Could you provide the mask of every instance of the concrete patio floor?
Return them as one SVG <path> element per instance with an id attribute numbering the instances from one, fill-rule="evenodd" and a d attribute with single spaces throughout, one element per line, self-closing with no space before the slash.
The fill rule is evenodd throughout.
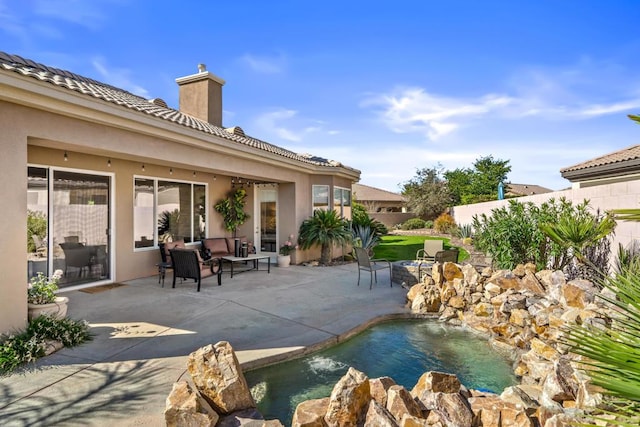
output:
<path id="1" fill-rule="evenodd" d="M 163 407 L 173 384 L 185 374 L 187 356 L 198 347 L 224 340 L 229 341 L 236 351 L 245 369 L 266 357 L 281 358 L 288 352 L 305 352 L 320 345 L 341 340 L 375 319 L 409 314 L 405 307 L 406 291 L 398 283 L 389 288 L 388 273 L 380 272 L 377 284 L 369 291 L 368 275 L 364 273 L 361 285 L 357 287 L 357 264 L 346 264 L 332 267 L 314 267 L 294 266 L 287 268 L 272 267 L 270 275 L 265 271 L 241 273 L 231 278 L 225 272 L 221 288 L 217 286 L 214 278 L 206 278 L 199 294 L 193 281 L 186 281 L 172 289 L 170 272 L 164 288 L 152 277 L 128 282 L 123 286 L 95 293 L 76 291 L 65 293 L 70 299 L 68 317 L 87 320 L 95 337 L 92 341 L 77 348 L 63 349 L 12 375 L 0 378 L 0 424 L 4 426 L 68 425 L 119 426 L 164 426 Z"/>

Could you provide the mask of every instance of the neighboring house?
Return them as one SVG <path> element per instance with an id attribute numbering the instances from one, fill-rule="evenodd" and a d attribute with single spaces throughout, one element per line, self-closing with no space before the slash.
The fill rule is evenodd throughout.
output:
<path id="1" fill-rule="evenodd" d="M 401 194 L 357 183 L 352 185 L 352 189 L 354 200 L 363 205 L 364 205 L 368 213 L 393 212 L 405 212 L 407 211 L 405 198 Z"/>
<path id="2" fill-rule="evenodd" d="M 361 184 L 352 184 L 353 199 L 365 207 L 370 217 L 383 223 L 388 227 L 392 227 L 414 217 L 415 215 L 407 211 L 406 200 L 401 194 Z"/>
<path id="3" fill-rule="evenodd" d="M 519 197 L 539 194 L 548 193 L 552 192 L 553 190 L 543 187 L 537 185 L 525 184 L 521 184 L 507 183 L 506 186 L 505 197 Z"/>
<path id="4" fill-rule="evenodd" d="M 636 180 L 640 179 L 640 145 L 636 145 L 595 158 L 560 170 L 562 177 L 572 182 L 572 188 L 580 188 L 596 186 L 606 184 Z"/>
<path id="5" fill-rule="evenodd" d="M 40 272 L 47 274 L 58 268 L 68 271 L 60 287 L 71 289 L 133 279 L 156 274 L 159 257 L 158 243 L 169 236 L 194 243 L 205 237 L 228 236 L 213 205 L 234 189 L 243 188 L 248 193 L 246 210 L 252 216 L 237 232 L 253 240 L 258 250 L 273 251 L 292 234 L 297 235 L 298 227 L 317 208 L 336 209 L 350 219 L 351 185 L 359 180 L 360 172 L 343 164 L 310 155 L 301 155 L 244 134 L 242 128 L 222 126 L 222 87 L 225 82 L 199 65 L 199 72 L 176 80 L 179 87 L 179 110 L 170 108 L 160 99 L 149 100 L 95 80 L 0 52 L 0 128 L 2 184 L 3 220 L 0 226 L 5 251 L 0 259 L 2 278 L 0 282 L 0 333 L 24 326 L 27 318 L 26 287 L 29 278 Z M 319 256 L 319 250 L 295 252 L 296 263 Z M 27 222 L 41 231 L 28 243 Z"/>

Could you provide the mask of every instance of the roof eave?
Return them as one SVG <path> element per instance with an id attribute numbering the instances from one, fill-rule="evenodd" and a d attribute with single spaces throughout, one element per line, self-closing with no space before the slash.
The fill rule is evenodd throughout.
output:
<path id="1" fill-rule="evenodd" d="M 209 150 L 242 158 L 262 161 L 313 174 L 333 174 L 355 181 L 359 180 L 360 170 L 346 166 L 328 166 L 302 162 L 273 153 L 258 149 L 185 126 L 167 121 L 159 117 L 146 114 L 97 98 L 93 98 L 85 94 L 15 73 L 0 73 L 0 99 L 16 104 L 122 129 L 169 140 L 177 143 L 200 146 Z"/>
<path id="2" fill-rule="evenodd" d="M 603 165 L 595 166 L 583 169 L 565 171 L 561 171 L 561 176 L 571 182 L 578 182 L 587 180 L 617 177 L 640 172 L 640 159 L 632 159 L 630 160 Z"/>

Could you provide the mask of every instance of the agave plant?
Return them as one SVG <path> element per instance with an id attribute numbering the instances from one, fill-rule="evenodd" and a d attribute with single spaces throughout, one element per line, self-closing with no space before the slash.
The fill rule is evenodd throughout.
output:
<path id="1" fill-rule="evenodd" d="M 365 249 L 369 255 L 372 255 L 373 248 L 379 244 L 380 238 L 373 228 L 357 224 L 352 225 L 352 237 L 355 244 Z"/>
<path id="2" fill-rule="evenodd" d="M 350 240 L 351 234 L 348 227 L 343 219 L 339 217 L 336 211 L 318 209 L 314 211 L 313 216 L 303 221 L 300 227 L 298 241 L 300 245 L 301 249 L 308 249 L 315 245 L 321 245 L 321 254 L 320 263 L 324 264 L 328 264 L 331 259 L 331 249 L 333 245 L 339 245 L 345 243 Z"/>

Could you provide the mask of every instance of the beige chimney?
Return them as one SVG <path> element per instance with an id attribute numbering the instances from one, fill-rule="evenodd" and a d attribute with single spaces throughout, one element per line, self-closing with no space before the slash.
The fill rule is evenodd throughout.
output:
<path id="1" fill-rule="evenodd" d="M 222 87 L 226 82 L 217 76 L 207 71 L 205 64 L 198 64 L 199 73 L 175 79 L 179 87 L 179 110 L 184 113 L 208 122 L 214 125 L 222 127 Z"/>

